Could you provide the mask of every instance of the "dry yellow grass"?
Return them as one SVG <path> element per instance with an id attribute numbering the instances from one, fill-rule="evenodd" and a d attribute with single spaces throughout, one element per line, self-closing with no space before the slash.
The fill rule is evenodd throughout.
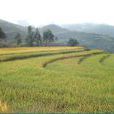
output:
<path id="1" fill-rule="evenodd" d="M 0 112 L 9 112 L 10 111 L 8 107 L 7 103 L 0 101 Z"/>
<path id="2" fill-rule="evenodd" d="M 17 48 L 0 48 L 0 55 L 5 54 L 11 54 L 18 53 L 31 52 L 35 52 L 48 51 L 57 51 L 61 50 L 59 51 L 66 50 L 72 50 L 79 49 L 83 49 L 83 47 L 19 47 Z"/>

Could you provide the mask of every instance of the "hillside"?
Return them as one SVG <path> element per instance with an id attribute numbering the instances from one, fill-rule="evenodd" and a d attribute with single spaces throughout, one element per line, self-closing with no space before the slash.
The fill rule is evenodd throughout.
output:
<path id="1" fill-rule="evenodd" d="M 95 33 L 89 33 L 77 31 L 73 31 L 66 29 L 63 28 L 56 25 L 50 25 L 46 26 L 42 28 L 41 27 L 41 31 L 48 29 L 52 30 L 52 31 L 55 35 L 56 36 L 58 37 L 58 42 L 67 43 L 68 39 L 70 38 L 74 38 L 78 40 L 80 44 L 86 46 L 90 48 L 97 48 L 102 49 L 106 51 L 114 52 L 114 45 L 113 47 L 114 38 L 108 35 L 99 34 Z"/>
<path id="2" fill-rule="evenodd" d="M 89 114 L 91 114 L 87 112 L 92 112 L 92 114 L 101 114 L 96 112 L 108 112 L 114 112 L 114 54 L 105 53 L 104 51 L 100 50 L 87 50 L 82 47 L 25 47 L 19 48 L 4 48 L 0 49 L 0 70 L 1 68 L 0 75 L 0 112 L 1 114 L 13 112 L 13 113 L 20 112 L 27 112 L 34 113 L 40 112 L 44 113 L 51 112 L 61 112 L 69 113 L 76 112 L 79 114 L 83 112 Z"/>
<path id="3" fill-rule="evenodd" d="M 66 29 L 54 24 L 49 24 L 51 25 L 47 25 L 41 28 L 40 27 L 41 32 L 42 32 L 48 29 L 53 30 L 51 31 L 55 33 L 53 34 L 59 34 L 57 33 L 61 34 L 59 33 L 65 33 L 70 31 Z"/>
<path id="4" fill-rule="evenodd" d="M 83 24 L 75 24 L 63 25 L 63 27 L 69 30 L 73 31 L 77 31 L 89 33 L 94 33 L 108 35 L 114 37 L 114 26 L 103 24 L 96 24 L 87 23 Z"/>
<path id="5" fill-rule="evenodd" d="M 58 40 L 55 42 L 57 43 L 65 45 L 69 39 L 70 38 L 74 38 L 78 40 L 80 44 L 86 46 L 90 48 L 97 48 L 105 50 L 105 51 L 114 52 L 114 44 L 113 46 L 114 39 L 113 35 L 108 34 L 104 34 L 100 32 L 103 31 L 107 28 L 110 32 L 112 34 L 109 28 L 112 28 L 110 27 L 104 27 L 103 29 L 103 26 L 100 30 L 96 29 L 98 30 L 95 30 L 99 32 L 95 32 L 91 31 L 94 29 L 89 29 L 93 26 L 92 25 L 88 26 L 85 25 L 83 28 L 83 26 L 75 25 L 69 25 L 69 26 L 67 25 L 63 27 L 62 27 L 52 24 L 45 26 L 41 28 L 39 28 L 39 29 L 41 33 L 42 34 L 45 30 L 49 29 L 54 33 L 57 38 L 58 36 Z M 10 23 L 6 21 L 0 20 L 0 26 L 5 32 L 7 36 L 8 42 L 10 42 L 12 44 L 14 42 L 14 38 L 16 34 L 16 33 L 20 33 L 22 36 L 23 40 L 25 39 L 27 31 L 25 27 L 11 23 Z M 93 28 L 95 28 L 94 26 Z M 96 28 L 98 28 L 97 26 Z M 105 31 L 104 33 L 106 33 Z"/>
<path id="6" fill-rule="evenodd" d="M 25 37 L 26 33 L 26 28 L 22 26 L 11 23 L 0 19 L 0 26 L 6 34 L 7 35 L 7 39 L 9 42 L 13 42 L 13 39 L 17 33 L 19 33 L 23 36 L 21 37 Z"/>

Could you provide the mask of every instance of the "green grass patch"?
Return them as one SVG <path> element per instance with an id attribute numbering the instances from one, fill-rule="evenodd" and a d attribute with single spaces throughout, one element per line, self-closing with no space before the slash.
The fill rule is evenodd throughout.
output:
<path id="1" fill-rule="evenodd" d="M 27 58 L 22 59 L 18 59 L 10 61 L 4 62 L 0 62 L 0 103 L 1 101 L 0 108 L 0 112 L 53 112 L 80 113 L 84 112 L 88 113 L 93 112 L 91 113 L 104 112 L 114 112 L 114 56 L 112 53 L 107 59 L 103 60 L 104 65 L 101 64 L 100 61 L 103 57 L 107 55 L 107 54 L 100 50 L 94 50 L 86 51 L 74 48 L 70 49 L 65 46 L 63 50 L 62 46 L 58 51 L 57 49 L 52 51 L 45 50 L 40 48 L 40 52 L 23 52 L 21 48 L 18 54 L 13 48 L 14 54 L 4 52 L 5 55 L 1 55 L 0 57 L 7 58 L 7 56 L 15 57 L 20 56 L 24 57 L 25 56 L 33 56 L 26 59 Z M 79 65 L 79 61 L 87 56 L 91 56 L 84 59 Z M 42 56 L 32 57 L 39 54 L 42 54 Z M 49 55 L 45 57 L 45 53 L 48 53 Z M 47 63 L 46 67 L 43 65 Z"/>

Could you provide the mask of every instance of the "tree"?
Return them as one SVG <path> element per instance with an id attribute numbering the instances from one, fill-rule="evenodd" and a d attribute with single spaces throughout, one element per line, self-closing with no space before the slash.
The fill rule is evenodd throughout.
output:
<path id="1" fill-rule="evenodd" d="M 57 35 L 54 40 L 56 40 L 57 42 L 58 38 Z"/>
<path id="2" fill-rule="evenodd" d="M 34 34 L 34 42 L 35 42 L 37 46 L 41 46 L 42 44 L 42 38 L 38 29 L 37 27 L 36 30 Z"/>
<path id="3" fill-rule="evenodd" d="M 3 32 L 2 28 L 0 28 L 0 47 L 6 47 L 7 45 L 6 39 L 6 35 L 4 31 Z"/>
<path id="4" fill-rule="evenodd" d="M 18 45 L 20 45 L 22 43 L 21 34 L 19 33 L 17 33 L 15 37 L 16 43 Z"/>
<path id="5" fill-rule="evenodd" d="M 33 29 L 32 31 L 32 26 L 28 26 L 28 32 L 26 40 L 27 45 L 29 46 L 33 46 L 34 38 L 33 33 L 34 35 Z"/>
<path id="6" fill-rule="evenodd" d="M 79 45 L 79 42 L 75 39 L 71 38 L 71 40 L 70 38 L 67 44 L 70 46 L 75 46 Z"/>
<path id="7" fill-rule="evenodd" d="M 6 35 L 3 31 L 1 27 L 0 29 L 0 38 L 1 40 L 5 40 L 6 36 Z"/>
<path id="8" fill-rule="evenodd" d="M 49 42 L 53 42 L 54 40 L 54 35 L 51 30 L 46 30 L 48 31 L 43 32 L 43 42 L 44 40 L 46 47 Z"/>

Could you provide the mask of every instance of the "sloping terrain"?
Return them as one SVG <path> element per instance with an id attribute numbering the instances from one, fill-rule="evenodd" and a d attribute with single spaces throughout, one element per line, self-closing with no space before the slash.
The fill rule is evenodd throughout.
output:
<path id="1" fill-rule="evenodd" d="M 60 27 L 56 25 L 49 25 L 44 27 L 43 26 L 43 30 L 48 29 L 52 30 L 55 35 L 56 36 L 58 37 L 58 41 L 57 42 L 61 43 L 66 44 L 67 42 L 70 38 L 74 38 L 78 40 L 81 46 L 82 45 L 87 46 L 87 47 L 92 49 L 95 48 L 102 49 L 106 51 L 113 52 L 114 52 L 114 37 L 110 36 L 105 34 L 106 35 L 102 34 L 92 33 L 87 33 L 79 31 L 71 31 Z"/>
<path id="2" fill-rule="evenodd" d="M 92 50 L 88 51 L 81 47 L 51 47 L 49 48 L 15 48 L 7 49 L 7 48 L 0 50 L 1 53 L 0 58 L 1 59 L 0 66 L 1 71 L 0 74 L 0 99 L 1 103 L 0 108 L 0 112 L 114 112 L 114 98 L 113 94 L 114 80 L 114 54 L 107 53 L 101 50 Z M 14 60 L 8 58 L 13 58 L 14 56 Z M 47 51 L 48 55 L 45 55 Z M 43 54 L 40 57 L 39 54 Z M 24 57 L 22 59 L 18 57 Z"/>
<path id="3" fill-rule="evenodd" d="M 42 34 L 44 30 L 50 29 L 54 34 L 57 38 L 58 40 L 55 41 L 55 46 L 57 42 L 58 45 L 66 45 L 68 41 L 70 38 L 74 38 L 78 40 L 80 44 L 80 45 L 87 46 L 87 47 L 92 49 L 95 48 L 102 49 L 106 51 L 113 52 L 114 52 L 114 48 L 113 41 L 114 43 L 114 38 L 111 34 L 107 34 L 107 31 L 110 31 L 110 26 L 106 28 L 106 26 L 105 26 L 100 27 L 102 28 L 95 30 L 100 32 L 94 32 L 90 31 L 92 30 L 91 26 L 87 28 L 90 28 L 89 29 L 85 29 L 81 31 L 81 30 L 79 31 L 78 29 L 74 29 L 73 31 L 68 28 L 68 29 L 63 28 L 59 26 L 53 24 L 45 26 L 41 28 L 39 28 L 39 29 L 41 33 Z M 0 27 L 2 27 L 2 28 L 5 32 L 6 33 L 8 42 L 10 42 L 12 45 L 15 41 L 14 40 L 15 35 L 18 33 L 20 33 L 22 36 L 23 41 L 25 41 L 26 36 L 27 32 L 27 28 L 19 25 L 14 24 L 1 20 L 0 21 Z M 99 31 L 104 31 L 103 33 Z M 72 29 L 74 28 L 71 25 Z M 84 31 L 87 30 L 88 30 L 88 32 Z M 84 27 L 86 28 L 88 27 Z M 111 30 L 113 30 L 112 28 Z M 104 33 L 106 34 L 103 34 Z"/>
<path id="4" fill-rule="evenodd" d="M 114 31 L 113 33 L 114 29 L 114 26 L 110 25 L 102 24 L 98 24 L 87 23 L 83 24 L 75 24 L 63 25 L 63 27 L 67 29 L 72 31 L 76 31 L 90 33 L 94 33 L 99 34 L 108 35 L 112 37 L 114 37 Z"/>
<path id="5" fill-rule="evenodd" d="M 22 36 L 24 38 L 26 34 L 26 28 L 22 26 L 11 23 L 3 20 L 0 20 L 0 26 L 6 34 L 7 35 L 7 39 L 9 42 L 13 42 L 14 40 L 15 35 L 18 33 L 20 33 Z"/>

